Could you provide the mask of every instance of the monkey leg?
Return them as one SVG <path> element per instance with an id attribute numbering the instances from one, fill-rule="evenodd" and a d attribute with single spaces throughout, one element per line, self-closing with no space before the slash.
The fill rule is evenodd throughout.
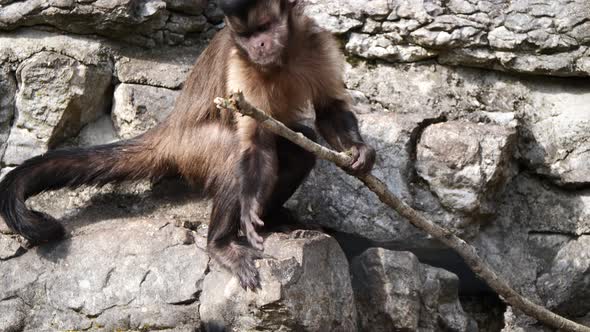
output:
<path id="1" fill-rule="evenodd" d="M 264 212 L 265 220 L 271 223 L 271 226 L 277 226 L 281 224 L 292 223 L 294 219 L 283 207 L 285 203 L 294 193 L 309 174 L 315 165 L 316 159 L 315 155 L 305 150 L 299 146 L 284 138 L 278 136 L 277 141 L 277 151 L 279 168 L 277 181 L 273 192 L 265 206 Z M 302 125 L 294 125 L 291 129 L 304 135 L 311 140 L 316 141 L 318 137 L 312 128 Z"/>
<path id="2" fill-rule="evenodd" d="M 213 199 L 213 205 L 208 233 L 208 242 L 207 246 L 209 254 L 220 264 L 237 276 L 242 288 L 255 290 L 260 287 L 259 274 L 254 262 L 261 257 L 260 252 L 242 243 L 238 239 L 240 216 L 240 206 L 239 199 L 236 193 L 237 183 L 233 180 L 231 184 L 219 189 Z"/>

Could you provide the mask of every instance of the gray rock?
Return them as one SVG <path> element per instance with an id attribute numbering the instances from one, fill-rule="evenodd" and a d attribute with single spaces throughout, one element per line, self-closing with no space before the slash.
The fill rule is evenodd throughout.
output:
<path id="1" fill-rule="evenodd" d="M 423 48 L 419 46 L 409 45 L 396 45 L 395 36 L 384 34 L 373 37 L 369 35 L 353 33 L 349 41 L 346 45 L 346 50 L 350 52 L 361 56 L 368 59 L 378 59 L 401 62 L 413 62 L 435 57 L 436 53 Z"/>
<path id="2" fill-rule="evenodd" d="M 244 291 L 239 285 L 237 279 L 225 271 L 214 270 L 205 277 L 200 310 L 201 318 L 207 330 L 223 327 L 237 331 L 255 329 L 278 331 L 354 331 L 356 324 L 356 313 L 346 258 L 335 240 L 327 235 L 312 231 L 296 231 L 289 234 L 273 234 L 266 238 L 264 254 L 273 257 L 257 261 L 261 277 L 261 288 L 258 292 Z"/>
<path id="3" fill-rule="evenodd" d="M 382 1 L 340 1 L 336 3 L 315 0 L 308 11 L 323 27 L 339 34 L 353 32 L 347 42 L 347 51 L 352 56 L 396 62 L 416 61 L 438 55 L 440 61 L 445 63 L 492 68 L 501 70 L 561 76 L 589 76 L 588 61 L 590 55 L 587 44 L 590 39 L 587 18 L 590 12 L 590 4 L 582 1 L 543 1 L 532 3 L 528 1 L 471 1 L 463 0 L 441 1 L 404 0 L 387 3 Z M 361 39 L 354 33 L 362 32 L 372 34 Z M 414 56 L 399 56 L 401 46 L 406 54 L 411 52 Z M 380 28 L 374 23 L 380 21 Z M 396 33 L 392 39 L 390 33 Z"/>
<path id="4" fill-rule="evenodd" d="M 421 288 L 420 263 L 414 255 L 408 252 L 394 252 L 381 249 L 369 249 L 352 262 L 353 285 L 360 323 L 360 329 L 367 331 L 391 331 L 396 330 L 417 331 L 420 318 L 420 298 Z"/>
<path id="5" fill-rule="evenodd" d="M 174 108 L 174 104 L 179 92 L 163 88 L 130 84 L 120 84 L 115 88 L 112 113 L 112 118 L 119 137 L 126 139 L 134 137 L 142 133 L 158 124 L 168 116 Z"/>
<path id="6" fill-rule="evenodd" d="M 184 325 L 199 326 L 199 317 L 196 302 L 202 287 L 202 282 L 209 261 L 205 252 L 196 247 L 193 236 L 188 230 L 176 227 L 165 221 L 131 220 L 113 220 L 83 227 L 83 231 L 71 238 L 54 245 L 36 248 L 19 257 L 0 262 L 3 272 L 0 276 L 3 287 L 0 291 L 0 298 L 22 300 L 27 304 L 27 310 L 15 318 L 8 314 L 15 309 L 0 305 L 1 316 L 11 326 L 24 326 L 24 330 L 81 330 L 93 327 L 100 330 L 151 328 L 156 329 L 180 327 Z"/>
<path id="7" fill-rule="evenodd" d="M 54 147 L 63 140 L 76 134 L 86 124 L 94 120 L 105 111 L 109 101 L 108 95 L 111 79 L 111 70 L 107 67 L 87 66 L 72 58 L 51 52 L 41 52 L 20 64 L 17 73 L 19 88 L 16 98 L 16 107 L 18 115 L 9 137 L 6 150 L 2 162 L 7 165 L 17 165 L 26 159 L 44 152 L 49 148 Z"/>
<path id="8" fill-rule="evenodd" d="M 6 260 L 14 257 L 21 253 L 22 253 L 23 249 L 20 243 L 15 236 L 11 236 L 3 234 L 2 226 L 0 229 L 0 244 L 0 260 Z M 3 224 L 3 221 L 0 220 Z"/>
<path id="9" fill-rule="evenodd" d="M 100 118 L 93 122 L 88 124 L 84 127 L 83 127 L 78 136 L 78 146 L 89 146 L 105 144 L 111 143 L 120 140 L 118 136 L 111 118 L 109 115 L 104 115 L 100 117 Z"/>
<path id="10" fill-rule="evenodd" d="M 147 56 L 145 50 L 140 49 L 124 50 L 117 51 L 120 55 L 115 64 L 115 74 L 121 83 L 128 83 L 148 85 L 173 89 L 177 89 L 181 87 L 198 55 L 203 47 L 183 47 L 181 48 L 159 50 L 150 50 Z"/>
<path id="11" fill-rule="evenodd" d="M 165 0 L 167 7 L 173 10 L 195 15 L 200 14 L 204 11 L 207 6 L 208 0 Z"/>
<path id="12" fill-rule="evenodd" d="M 558 184 L 575 186 L 590 183 L 590 134 L 590 114 L 587 109 L 590 104 L 590 94 L 586 93 L 590 86 L 586 84 L 574 85 L 570 87 L 562 87 L 549 94 L 539 91 L 532 93 L 531 98 L 536 105 L 543 105 L 544 107 L 527 109 L 522 115 L 522 120 L 524 127 L 521 143 L 521 152 L 525 161 L 538 173 L 549 177 Z"/>
<path id="13" fill-rule="evenodd" d="M 297 209 L 299 216 L 308 223 L 317 224 L 348 233 L 356 234 L 380 242 L 414 242 L 418 239 L 422 239 L 422 235 L 393 211 L 385 206 L 356 179 L 348 175 L 329 162 L 319 161 L 317 166 L 289 204 Z M 384 181 L 394 193 L 409 202 L 413 201 L 408 184 L 408 177 L 411 171 L 411 166 L 408 148 L 411 144 L 412 133 L 424 119 L 418 116 L 379 112 L 373 112 L 366 114 L 359 114 L 360 126 L 365 138 L 377 151 L 378 158 L 373 173 Z"/>
<path id="14" fill-rule="evenodd" d="M 29 309 L 23 300 L 19 298 L 13 298 L 11 299 L 7 299 L 0 301 L 0 310 L 3 314 L 0 318 L 0 328 L 2 331 L 11 332 L 22 331 L 25 325 L 24 322 L 26 318 L 27 313 Z"/>
<path id="15" fill-rule="evenodd" d="M 465 314 L 458 299 L 458 276 L 444 270 L 420 264 L 416 256 L 408 252 L 398 252 L 386 250 L 379 248 L 373 248 L 366 251 L 353 260 L 351 267 L 353 277 L 352 284 L 354 289 L 361 330 L 366 331 L 436 331 L 446 329 L 454 331 L 478 331 L 476 327 L 469 316 Z"/>
<path id="16" fill-rule="evenodd" d="M 150 46 L 165 43 L 182 43 L 186 34 L 197 31 L 202 31 L 206 22 L 202 16 L 196 16 L 194 20 L 186 20 L 172 19 L 176 15 L 167 10 L 168 5 L 173 11 L 194 15 L 201 13 L 205 4 L 203 1 L 183 1 L 179 0 L 171 1 L 152 0 L 137 2 L 130 0 L 113 0 L 76 2 L 72 1 L 61 1 L 33 0 L 31 1 L 22 1 L 6 4 L 0 12 L 0 30 L 14 30 L 20 27 L 36 25 L 49 25 L 64 31 L 82 34 L 97 34 L 135 44 Z M 200 28 L 195 29 L 195 25 L 198 20 Z M 176 37 L 171 36 L 166 32 L 173 32 Z"/>
<path id="17" fill-rule="evenodd" d="M 109 67 L 109 59 L 111 56 L 108 51 L 108 42 L 92 36 L 82 36 L 58 34 L 58 33 L 25 28 L 9 33 L 0 33 L 0 63 L 8 63 L 16 71 L 18 64 L 30 58 L 39 53 L 44 51 L 57 53 L 77 60 L 86 65 L 93 65 L 103 67 Z"/>
<path id="18" fill-rule="evenodd" d="M 590 254 L 588 250 L 590 243 L 590 236 L 581 236 L 562 247 L 554 258 L 547 272 L 539 276 L 537 283 L 541 296 L 548 307 L 567 314 L 577 316 L 582 316 L 590 312 L 590 305 L 586 300 L 590 295 Z"/>
<path id="19" fill-rule="evenodd" d="M 477 124 L 457 121 L 438 124 L 427 127 L 420 139 L 417 149 L 416 169 L 419 175 L 428 183 L 430 188 L 437 196 L 446 208 L 469 214 L 486 214 L 493 213 L 495 209 L 494 202 L 497 194 L 510 179 L 513 173 L 510 161 L 516 141 L 516 130 L 500 126 Z"/>
<path id="20" fill-rule="evenodd" d="M 10 129 L 14 116 L 15 108 L 16 82 L 13 76 L 6 67 L 0 67 L 0 162 L 6 148 L 6 143 L 9 136 Z M 0 163 L 0 169 L 3 167 Z"/>
<path id="21" fill-rule="evenodd" d="M 521 176 L 513 184 L 513 188 L 518 196 L 518 203 L 514 203 L 518 213 L 518 220 L 534 231 L 539 233 L 572 235 L 576 236 L 590 232 L 590 193 L 585 191 L 579 192 L 570 192 L 557 188 L 549 186 L 543 186 L 529 177 Z"/>

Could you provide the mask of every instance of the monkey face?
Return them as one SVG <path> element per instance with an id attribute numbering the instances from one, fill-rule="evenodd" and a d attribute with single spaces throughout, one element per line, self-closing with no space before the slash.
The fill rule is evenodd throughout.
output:
<path id="1" fill-rule="evenodd" d="M 283 63 L 286 46 L 289 40 L 289 14 L 294 4 L 294 0 L 228 0 L 225 7 L 222 6 L 226 15 L 226 22 L 230 29 L 237 48 L 254 64 L 265 67 L 270 66 L 279 66 Z M 233 4 L 235 7 L 227 6 L 228 3 Z"/>

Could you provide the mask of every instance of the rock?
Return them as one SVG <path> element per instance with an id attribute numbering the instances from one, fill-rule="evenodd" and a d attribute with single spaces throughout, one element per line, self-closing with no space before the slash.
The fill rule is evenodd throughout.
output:
<path id="1" fill-rule="evenodd" d="M 0 329 L 7 332 L 20 331 L 24 330 L 24 322 L 26 318 L 26 312 L 28 311 L 28 307 L 22 299 L 17 298 L 13 298 L 0 301 L 0 312 L 4 313 L 0 319 Z"/>
<path id="2" fill-rule="evenodd" d="M 199 326 L 198 299 L 208 262 L 207 254 L 197 247 L 190 232 L 164 221 L 128 220 L 113 220 L 84 227 L 84 232 L 62 242 L 33 249 L 19 257 L 0 262 L 0 266 L 3 272 L 0 277 L 3 287 L 0 291 L 0 298 L 22 300 L 27 304 L 19 316 L 13 316 L 14 306 L 9 308 L 0 304 L 1 323 L 24 327 L 26 331 L 51 329 L 68 330 L 83 330 L 91 327 L 106 331 L 118 329 L 160 329 L 187 326 Z"/>
<path id="3" fill-rule="evenodd" d="M 0 260 L 7 260 L 16 256 L 22 253 L 23 249 L 20 244 L 15 237 L 7 235 L 0 233 Z M 0 231 L 2 231 L 1 227 Z"/>
<path id="4" fill-rule="evenodd" d="M 359 13 L 350 13 L 350 10 L 345 8 L 346 3 L 341 1 L 334 3 L 327 2 L 323 0 L 306 0 L 305 12 L 308 16 L 312 17 L 319 26 L 332 32 L 338 34 L 344 34 L 355 28 L 361 27 L 364 23 L 355 17 L 353 17 Z M 330 15 L 339 12 L 347 13 L 344 15 Z"/>
<path id="5" fill-rule="evenodd" d="M 11 31 L 23 26 L 42 25 L 52 26 L 64 31 L 82 34 L 96 34 L 138 45 L 151 46 L 164 43 L 182 43 L 188 33 L 202 30 L 206 22 L 203 16 L 197 16 L 191 21 L 185 21 L 179 24 L 179 20 L 173 18 L 182 16 L 171 12 L 166 7 L 177 12 L 193 15 L 199 15 L 202 11 L 205 4 L 203 1 L 190 1 L 176 0 L 170 1 L 152 0 L 137 2 L 130 0 L 107 0 L 101 1 L 79 3 L 72 1 L 33 1 L 17 2 L 6 4 L 0 14 L 0 30 Z M 199 30 L 194 25 L 197 20 L 201 21 Z M 167 32 L 174 32 L 176 38 L 170 36 Z"/>
<path id="6" fill-rule="evenodd" d="M 15 70 L 20 63 L 31 58 L 35 55 L 44 51 L 56 53 L 75 59 L 86 65 L 92 65 L 102 67 L 110 67 L 110 59 L 109 48 L 104 46 L 110 46 L 107 41 L 91 36 L 85 36 L 65 35 L 52 32 L 25 28 L 9 33 L 0 33 L 0 63 L 6 63 Z"/>
<path id="7" fill-rule="evenodd" d="M 346 45 L 346 50 L 368 59 L 378 59 L 401 62 L 413 62 L 435 57 L 436 53 L 427 50 L 419 46 L 407 45 L 395 45 L 395 36 L 393 41 L 389 35 L 380 35 L 376 37 L 373 37 L 369 35 L 353 33 L 349 41 Z"/>
<path id="8" fill-rule="evenodd" d="M 528 1 L 468 1 L 464 0 L 438 1 L 405 0 L 391 2 L 346 0 L 335 4 L 314 0 L 307 12 L 323 27 L 335 33 L 342 34 L 351 32 L 346 49 L 351 56 L 395 62 L 417 61 L 437 56 L 440 62 L 458 65 L 479 66 L 509 71 L 560 76 L 590 76 L 587 63 L 590 58 L 588 24 L 585 20 L 590 12 L 590 6 L 587 2 L 562 0 L 556 1 L 542 1 L 532 4 Z M 361 31 L 371 34 L 360 39 L 357 33 Z"/>
<path id="9" fill-rule="evenodd" d="M 590 232 L 590 193 L 586 192 L 573 193 L 557 188 L 541 184 L 530 177 L 524 176 L 519 176 L 514 182 L 512 187 L 517 195 L 518 201 L 513 202 L 517 215 L 518 220 L 536 233 L 546 234 L 576 236 Z M 544 247 L 549 246 L 549 243 L 545 243 Z"/>
<path id="10" fill-rule="evenodd" d="M 7 146 L 7 141 L 14 116 L 15 110 L 15 97 L 17 86 L 14 78 L 6 67 L 0 67 L 0 162 Z M 0 163 L 0 169 L 3 167 Z"/>
<path id="11" fill-rule="evenodd" d="M 586 93 L 588 85 L 572 86 L 570 87 L 562 87 L 550 94 L 543 93 L 543 91 L 536 91 L 531 97 L 535 104 L 545 106 L 537 108 L 531 108 L 522 113 L 523 128 L 520 148 L 524 161 L 538 173 L 546 176 L 559 185 L 572 186 L 578 186 L 590 183 L 590 163 L 588 163 L 590 156 L 590 114 L 587 110 L 587 106 L 590 102 L 590 95 Z"/>
<path id="12" fill-rule="evenodd" d="M 105 111 L 109 101 L 108 95 L 111 79 L 111 72 L 109 68 L 89 66 L 85 65 L 74 59 L 52 52 L 42 52 L 21 63 L 17 72 L 17 77 L 20 85 L 16 98 L 16 108 L 18 112 L 18 116 L 12 129 L 7 144 L 7 148 L 3 158 L 3 163 L 7 165 L 17 165 L 29 158 L 44 152 L 48 149 L 54 147 L 63 140 L 76 134 L 86 124 L 94 120 Z"/>
<path id="13" fill-rule="evenodd" d="M 115 64 L 115 74 L 120 82 L 154 86 L 172 89 L 179 89 L 184 81 L 202 49 L 202 46 L 194 47 L 181 47 L 169 49 L 153 50 L 147 51 L 143 49 L 117 50 L 119 57 Z"/>
<path id="14" fill-rule="evenodd" d="M 111 118 L 109 115 L 104 115 L 95 121 L 86 125 L 80 132 L 78 136 L 78 141 L 77 145 L 82 146 L 91 146 L 112 143 L 119 140 L 118 136 Z"/>
<path id="15" fill-rule="evenodd" d="M 510 179 L 513 172 L 510 161 L 516 141 L 516 132 L 512 129 L 494 125 L 487 125 L 464 122 L 446 122 L 427 127 L 422 134 L 417 149 L 416 169 L 419 175 L 424 179 L 446 208 L 469 214 L 486 214 L 493 213 L 495 209 L 494 202 L 497 194 Z"/>
<path id="16" fill-rule="evenodd" d="M 379 242 L 396 243 L 400 241 L 405 243 L 414 242 L 422 238 L 421 233 L 378 200 L 360 181 L 347 175 L 331 163 L 319 160 L 317 165 L 301 188 L 288 204 L 297 210 L 304 222 L 316 224 L 347 233 L 356 234 Z M 366 114 L 359 114 L 360 126 L 366 140 L 376 149 L 378 157 L 373 174 L 384 180 L 394 193 L 412 203 L 412 198 L 408 184 L 408 177 L 411 170 L 410 158 L 408 148 L 411 144 L 412 133 L 423 119 L 412 115 L 402 115 L 391 113 L 374 112 Z"/>
<path id="17" fill-rule="evenodd" d="M 207 6 L 208 0 L 165 0 L 167 7 L 173 10 L 195 15 L 201 14 Z"/>
<path id="18" fill-rule="evenodd" d="M 366 251 L 353 260 L 351 267 L 353 277 L 352 284 L 354 289 L 360 324 L 360 330 L 367 331 L 434 331 L 448 329 L 454 331 L 477 331 L 475 324 L 464 312 L 458 299 L 458 276 L 444 270 L 420 264 L 416 256 L 408 252 L 398 252 L 386 250 L 379 248 L 373 248 Z"/>
<path id="19" fill-rule="evenodd" d="M 334 238 L 315 231 L 296 231 L 289 234 L 273 234 L 266 238 L 264 253 L 272 258 L 257 261 L 261 277 L 261 289 L 257 292 L 245 291 L 240 287 L 236 278 L 224 271 L 213 270 L 205 279 L 201 300 L 200 315 L 207 332 L 223 327 L 229 330 L 244 330 L 257 329 L 279 331 L 353 331 L 356 325 L 356 316 L 347 260 Z"/>
<path id="20" fill-rule="evenodd" d="M 112 118 L 119 137 L 126 139 L 134 137 L 153 127 L 162 121 L 170 114 L 174 107 L 174 104 L 179 92 L 163 88 L 130 84 L 120 84 L 115 88 L 112 114 Z"/>
<path id="21" fill-rule="evenodd" d="M 590 236 L 584 235 L 569 242 L 561 248 L 553 260 L 548 271 L 540 276 L 537 281 L 537 286 L 544 301 L 547 307 L 551 308 L 559 312 L 566 313 L 577 317 L 582 316 L 590 312 L 590 305 L 586 300 L 590 295 L 590 253 L 588 249 L 590 244 Z"/>

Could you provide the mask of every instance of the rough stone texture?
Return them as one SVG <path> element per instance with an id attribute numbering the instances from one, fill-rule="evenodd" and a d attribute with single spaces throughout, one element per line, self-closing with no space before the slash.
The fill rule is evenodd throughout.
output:
<path id="1" fill-rule="evenodd" d="M 458 279 L 456 275 L 446 271 L 421 264 L 411 252 L 398 252 L 386 250 L 379 248 L 371 248 L 353 260 L 351 268 L 353 277 L 352 282 L 357 305 L 361 331 L 436 331 L 440 330 L 463 331 L 471 331 L 478 329 L 464 312 L 458 298 Z"/>
<path id="2" fill-rule="evenodd" d="M 112 118 L 119 137 L 126 139 L 134 137 L 142 133 L 158 124 L 168 116 L 174 108 L 174 104 L 179 92 L 163 88 L 154 87 L 131 84 L 120 84 L 115 88 L 112 112 Z"/>
<path id="3" fill-rule="evenodd" d="M 496 194 L 503 189 L 503 185 L 509 180 L 512 173 L 509 161 L 511 157 L 515 141 L 515 131 L 502 126 L 477 124 L 456 121 L 432 125 L 427 128 L 422 134 L 417 149 L 416 169 L 420 177 L 426 180 L 430 188 L 446 208 L 469 214 L 488 214 L 493 213 Z"/>
<path id="4" fill-rule="evenodd" d="M 547 176 L 560 185 L 573 186 L 582 186 L 590 183 L 590 133 L 590 113 L 587 108 L 590 103 L 590 94 L 586 89 L 586 85 L 581 85 L 579 91 L 576 87 L 552 90 L 550 94 L 537 92 L 530 97 L 534 100 L 538 100 L 537 104 L 541 104 L 546 107 L 527 109 L 522 115 L 526 128 L 522 131 L 521 150 L 523 158 L 537 173 Z"/>
<path id="5" fill-rule="evenodd" d="M 586 314 L 590 311 L 590 305 L 586 300 L 590 295 L 590 254 L 587 249 L 590 244 L 590 236 L 581 236 L 570 241 L 559 250 L 550 265 L 549 270 L 538 278 L 537 285 L 543 298 L 550 307 L 554 308 L 560 312 L 564 312 L 580 316 Z"/>
<path id="6" fill-rule="evenodd" d="M 121 83 L 129 83 L 160 87 L 171 89 L 176 89 L 180 88 L 197 57 L 204 45 L 200 44 L 192 47 L 179 47 L 172 49 L 166 49 L 144 50 L 146 49 L 116 50 L 119 55 L 115 64 L 115 74 Z"/>
<path id="7" fill-rule="evenodd" d="M 379 150 L 375 172 L 394 192 L 431 219 L 473 243 L 481 255 L 517 289 L 536 301 L 575 319 L 588 323 L 588 236 L 590 229 L 589 135 L 590 74 L 589 2 L 581 0 L 536 1 L 398 0 L 307 0 L 309 13 L 322 25 L 337 33 L 349 62 L 344 78 L 356 102 L 363 136 Z M 306 298 L 276 293 L 296 286 L 279 282 L 293 270 L 310 271 L 293 258 L 259 261 L 265 276 L 277 281 L 264 299 L 232 289 L 236 282 L 213 266 L 208 276 L 196 262 L 196 256 L 204 259 L 209 203 L 180 185 L 140 183 L 44 193 L 28 201 L 31 207 L 64 219 L 71 238 L 57 245 L 28 250 L 0 221 L 0 330 L 31 331 L 67 328 L 114 328 L 196 330 L 200 322 L 201 291 L 212 295 L 220 290 L 203 288 L 220 278 L 237 298 L 253 301 L 253 313 L 273 313 L 265 316 L 249 315 L 240 305 L 227 308 L 238 311 L 239 325 L 273 329 L 287 303 L 295 307 L 318 297 L 306 292 L 326 292 L 330 289 L 298 285 Z M 174 0 L 132 1 L 0 0 L 0 160 L 8 136 L 11 162 L 0 162 L 0 178 L 27 156 L 58 146 L 84 146 L 107 143 L 147 129 L 163 118 L 198 55 L 223 20 L 215 2 Z M 436 242 L 387 209 L 357 181 L 322 161 L 290 204 L 301 219 L 340 232 L 335 234 L 351 258 L 372 246 L 412 252 L 421 260 L 458 274 L 462 301 L 467 294 L 472 308 L 491 296 L 480 283 L 473 286 L 473 275 Z M 445 271 L 419 265 L 421 299 L 418 326 L 434 326 L 434 319 L 463 326 L 456 299 L 456 279 Z M 509 307 L 504 314 L 505 331 L 549 331 Z M 492 309 L 479 311 L 480 331 L 499 331 L 503 321 L 496 314 L 506 309 L 496 301 Z M 477 199 L 469 203 L 448 199 L 447 190 L 457 188 Z M 471 177 L 464 178 L 446 162 L 467 159 Z M 322 281 L 333 271 L 332 259 L 314 265 Z M 189 234 L 194 244 L 175 237 L 162 239 L 158 236 L 173 229 L 173 234 Z M 485 156 L 460 154 L 463 146 L 492 152 Z M 429 147 L 450 148 L 450 154 L 430 154 L 423 143 L 429 141 Z M 142 256 L 124 256 L 136 243 L 142 243 Z M 164 251 L 187 250 L 160 258 L 160 244 L 172 245 Z M 115 267 L 104 292 L 97 280 L 106 280 L 109 267 Z M 275 235 L 273 247 L 282 251 L 285 238 Z M 140 288 L 136 276 L 151 269 Z M 158 271 L 170 282 L 152 282 Z M 88 242 L 105 251 L 88 253 Z M 181 267 L 182 275 L 170 271 L 170 264 Z M 293 315 L 310 325 L 316 319 Z M 125 282 L 117 276 L 120 271 L 129 271 Z M 82 272 L 85 263 L 102 263 Z M 311 250 L 300 256 L 319 259 Z M 80 289 L 81 280 L 88 280 L 88 288 Z M 58 274 L 71 283 L 59 283 Z M 96 317 L 85 312 L 102 312 Z"/>
<path id="8" fill-rule="evenodd" d="M 483 67 L 527 73 L 563 76 L 588 76 L 590 72 L 590 4 L 585 0 L 533 1 L 511 1 L 507 0 L 487 1 L 462 0 L 440 1 L 407 0 L 391 1 L 375 0 L 371 1 L 347 0 L 333 1 L 311 0 L 307 11 L 319 24 L 338 34 L 352 33 L 346 43 L 346 49 L 352 56 L 396 62 L 416 61 L 428 58 L 436 58 L 442 63 Z"/>
<path id="9" fill-rule="evenodd" d="M 6 67 L 0 67 L 0 161 L 2 160 L 6 147 L 6 142 L 9 136 L 11 125 L 14 117 L 15 107 L 16 81 Z M 0 163 L 0 169 L 3 167 Z"/>
<path id="10" fill-rule="evenodd" d="M 4 319 L 5 326 L 24 326 L 24 331 L 47 330 L 84 330 L 90 328 L 107 331 L 118 329 L 139 329 L 143 327 L 154 329 L 199 325 L 197 297 L 202 289 L 202 283 L 209 259 L 205 252 L 197 247 L 192 234 L 187 230 L 164 221 L 123 220 L 119 219 L 86 226 L 82 231 L 70 239 L 51 246 L 43 246 L 29 251 L 17 259 L 0 261 L 2 286 L 0 297 L 3 305 L 7 301 L 19 301 L 12 310 L 21 308 L 22 312 Z"/>
<path id="11" fill-rule="evenodd" d="M 202 13 L 207 2 L 203 0 L 190 1 L 176 0 L 163 1 L 157 0 L 140 1 L 128 0 L 70 1 L 41 0 L 28 0 L 4 3 L 0 11 L 0 30 L 13 30 L 23 26 L 46 25 L 65 31 L 81 34 L 97 34 L 137 44 L 151 46 L 164 43 L 176 44 L 183 43 L 187 34 L 201 32 L 210 26 Z"/>
<path id="12" fill-rule="evenodd" d="M 29 158 L 44 152 L 49 148 L 54 147 L 64 139 L 78 132 L 82 126 L 96 119 L 104 110 L 108 104 L 108 96 L 111 79 L 111 72 L 108 67 L 87 66 L 72 58 L 52 52 L 41 52 L 21 63 L 16 73 L 19 84 L 19 89 L 16 96 L 16 107 L 18 111 L 18 115 L 7 142 L 8 146 L 3 157 L 3 163 L 7 165 L 17 165 Z"/>
<path id="13" fill-rule="evenodd" d="M 205 279 L 200 310 L 201 318 L 207 331 L 213 331 L 220 326 L 233 331 L 256 330 L 277 331 L 351 331 L 356 329 L 356 313 L 346 257 L 334 239 L 324 234 L 313 231 L 296 231 L 289 234 L 273 234 L 266 238 L 264 253 L 272 258 L 260 260 L 257 264 L 260 271 L 262 289 L 256 293 L 243 290 L 235 277 L 224 271 L 213 270 Z"/>

